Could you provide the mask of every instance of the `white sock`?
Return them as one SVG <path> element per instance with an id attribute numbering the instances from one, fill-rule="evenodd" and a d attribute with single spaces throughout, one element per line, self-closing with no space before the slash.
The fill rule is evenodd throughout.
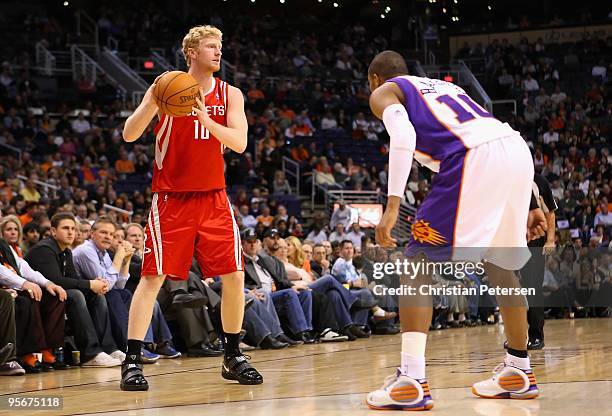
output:
<path id="1" fill-rule="evenodd" d="M 529 357 L 525 358 L 516 357 L 507 352 L 506 355 L 505 361 L 506 365 L 508 365 L 516 367 L 523 370 L 529 370 L 531 369 Z"/>
<path id="2" fill-rule="evenodd" d="M 382 308 L 378 307 L 374 312 L 373 315 L 377 317 L 384 317 L 386 312 Z"/>
<path id="3" fill-rule="evenodd" d="M 406 332 L 402 334 L 402 338 L 401 367 L 400 368 L 401 373 L 415 379 L 425 379 L 425 351 L 427 336 L 427 334 L 419 332 Z"/>

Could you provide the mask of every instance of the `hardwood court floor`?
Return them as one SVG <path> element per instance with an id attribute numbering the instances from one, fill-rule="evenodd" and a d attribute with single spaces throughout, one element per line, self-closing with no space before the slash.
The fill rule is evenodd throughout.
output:
<path id="1" fill-rule="evenodd" d="M 224 381 L 220 376 L 220 358 L 164 360 L 145 367 L 151 389 L 145 393 L 121 392 L 118 387 L 119 369 L 80 369 L 20 377 L 0 377 L 0 397 L 17 394 L 64 395 L 64 406 L 62 412 L 0 412 L 13 415 L 26 414 L 194 415 L 244 415 L 252 416 L 299 415 L 386 415 L 394 413 L 370 411 L 364 404 L 365 393 L 380 386 L 385 376 L 393 372 L 399 361 L 400 335 L 392 336 L 375 336 L 369 339 L 350 342 L 300 346 L 279 351 L 252 351 L 252 361 L 265 377 L 265 383 L 259 386 L 241 386 Z M 612 415 L 612 319 L 546 321 L 546 349 L 530 354 L 542 395 L 539 399 L 526 401 L 478 399 L 470 394 L 469 385 L 489 376 L 492 369 L 504 357 L 501 348 L 504 338 L 502 327 L 497 325 L 432 332 L 428 340 L 428 377 L 435 403 L 433 415 L 485 415 L 489 416 L 576 415 Z"/>

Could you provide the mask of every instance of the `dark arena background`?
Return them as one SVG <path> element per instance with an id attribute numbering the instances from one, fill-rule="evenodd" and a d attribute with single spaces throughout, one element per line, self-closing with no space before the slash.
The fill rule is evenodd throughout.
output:
<path id="1" fill-rule="evenodd" d="M 529 355 L 540 393 L 535 400 L 491 400 L 472 395 L 471 385 L 494 375 L 490 371 L 503 360 L 505 334 L 498 298 L 478 289 L 489 283 L 485 270 L 433 272 L 432 286 L 454 288 L 433 297 L 433 311 L 427 344 L 427 381 L 423 390 L 435 400 L 434 414 L 503 416 L 612 415 L 612 268 L 611 83 L 612 71 L 612 3 L 604 1 L 398 0 L 269 0 L 0 1 L 0 414 L 13 415 L 360 415 L 380 413 L 366 405 L 366 396 L 397 370 L 403 346 L 399 297 L 389 292 L 399 274 L 383 265 L 404 259 L 403 248 L 412 240 L 434 243 L 441 237 L 416 213 L 435 183 L 436 174 L 414 161 L 393 231 L 399 249 L 393 251 L 377 246 L 376 231 L 388 202 L 390 135 L 369 107 L 368 66 L 377 53 L 393 49 L 405 58 L 410 75 L 447 81 L 460 86 L 482 112 L 508 124 L 521 135 L 531 151 L 539 189 L 536 200 L 548 219 L 549 233 L 531 249 L 540 266 L 519 272 L 521 285 L 535 289 L 529 301 Z M 181 44 L 190 27 L 210 24 L 223 31 L 221 69 L 213 75 L 242 91 L 249 141 L 243 154 L 225 149 L 225 182 L 235 224 L 235 248 L 245 263 L 245 308 L 240 348 L 265 379 L 261 385 L 240 385 L 220 377 L 225 344 L 221 320 L 222 281 L 194 259 L 187 281 L 167 280 L 160 291 L 141 355 L 150 390 L 141 392 L 120 391 L 121 363 L 125 358 L 129 306 L 141 278 L 142 257 L 151 251 L 144 238 L 158 204 L 152 181 L 159 136 L 154 119 L 135 142 L 123 141 L 124 126 L 157 76 L 166 71 L 188 71 Z M 289 293 L 313 292 L 312 303 L 291 303 Z M 199 175 L 208 176 L 211 168 L 203 162 Z M 411 399 L 404 389 L 396 400 Z"/>

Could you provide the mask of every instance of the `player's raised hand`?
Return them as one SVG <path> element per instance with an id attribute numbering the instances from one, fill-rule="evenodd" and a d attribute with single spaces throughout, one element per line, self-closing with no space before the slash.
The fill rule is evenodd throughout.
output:
<path id="1" fill-rule="evenodd" d="M 383 215 L 381 220 L 377 226 L 375 232 L 376 243 L 384 248 L 393 248 L 397 246 L 397 241 L 391 235 L 391 231 L 395 225 L 397 220 L 398 215 L 398 211 L 387 207 Z"/>
<path id="2" fill-rule="evenodd" d="M 143 98 L 143 101 L 147 100 L 147 102 L 156 104 L 155 96 L 154 92 L 157 82 L 169 71 L 166 71 L 161 74 L 155 78 L 155 79 L 146 92 Z"/>
<path id="3" fill-rule="evenodd" d="M 196 97 L 197 107 L 191 107 L 196 114 L 201 124 L 205 127 L 209 126 L 211 121 L 210 116 L 209 116 L 204 103 L 204 99 L 205 95 L 203 90 L 204 89 L 200 87 L 199 91 L 201 96 Z"/>

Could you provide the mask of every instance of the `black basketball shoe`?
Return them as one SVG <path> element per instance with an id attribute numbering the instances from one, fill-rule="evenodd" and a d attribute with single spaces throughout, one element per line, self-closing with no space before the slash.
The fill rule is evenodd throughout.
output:
<path id="1" fill-rule="evenodd" d="M 120 385 L 121 390 L 126 391 L 147 391 L 149 387 L 148 383 L 143 374 L 143 367 L 142 362 L 139 356 L 128 356 L 122 364 L 121 371 L 122 377 Z"/>
<path id="2" fill-rule="evenodd" d="M 257 370 L 253 368 L 247 360 L 252 358 L 243 354 L 242 354 L 240 355 L 225 356 L 222 365 L 222 377 L 228 380 L 236 380 L 240 384 L 250 385 L 263 384 L 263 377 Z"/>

